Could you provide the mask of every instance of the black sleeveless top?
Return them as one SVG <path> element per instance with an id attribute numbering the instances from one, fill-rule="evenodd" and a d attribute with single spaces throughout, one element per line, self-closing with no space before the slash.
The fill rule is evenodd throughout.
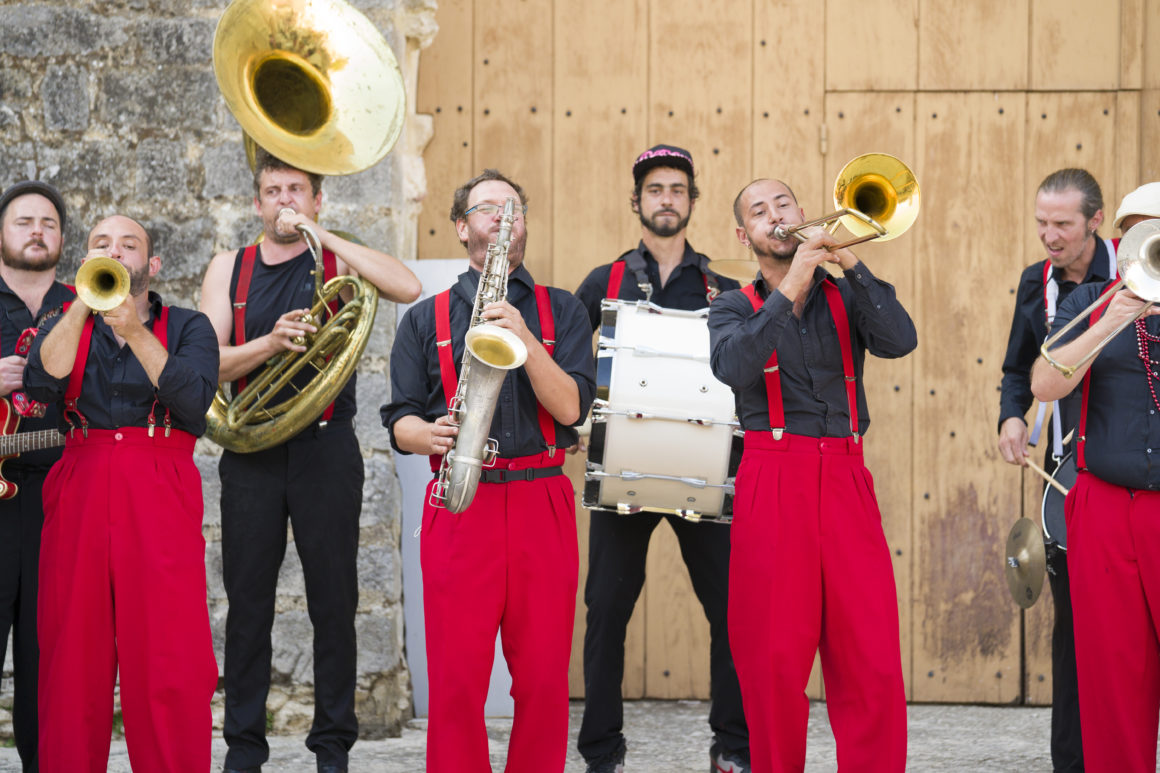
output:
<path id="1" fill-rule="evenodd" d="M 245 318 L 245 341 L 251 341 L 270 332 L 280 316 L 290 310 L 313 307 L 314 278 L 311 274 L 315 264 L 308 248 L 289 261 L 273 266 L 264 263 L 259 245 L 246 301 Z M 331 421 L 348 420 L 354 417 L 357 409 L 355 397 L 357 374 L 353 374 L 337 396 Z M 230 303 L 236 300 L 237 287 L 244 248 L 236 254 L 230 285 Z M 300 387 L 308 382 L 315 369 L 307 364 L 295 377 L 294 383 Z M 296 393 L 289 387 L 277 396 L 273 404 L 280 403 Z M 251 381 L 265 368 L 264 364 L 247 375 L 247 381 Z M 231 337 L 231 344 L 235 344 L 236 330 Z M 235 381 L 233 387 L 235 395 L 238 390 Z"/>

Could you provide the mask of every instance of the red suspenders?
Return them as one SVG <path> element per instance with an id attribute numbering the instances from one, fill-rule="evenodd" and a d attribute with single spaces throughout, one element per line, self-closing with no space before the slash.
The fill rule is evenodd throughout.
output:
<path id="1" fill-rule="evenodd" d="M 449 408 L 458 386 L 458 376 L 454 366 L 450 324 L 450 288 L 436 295 L 434 301 L 434 307 L 436 330 L 436 348 L 439 358 L 441 379 L 444 393 Z M 549 291 L 546 286 L 535 285 L 535 290 L 542 342 L 550 357 L 554 353 L 555 337 L 554 319 L 551 307 Z M 557 455 L 555 422 L 551 415 L 542 405 L 538 403 L 538 422 L 541 433 L 548 448 L 548 455 L 554 460 Z"/>
<path id="2" fill-rule="evenodd" d="M 64 409 L 61 413 L 70 426 L 70 434 L 77 428 L 69 417 L 70 411 L 76 415 L 83 435 L 87 437 L 88 422 L 77 406 L 89 353 L 94 325 L 94 318 L 91 314 L 86 320 L 82 331 L 64 399 Z M 153 322 L 152 331 L 163 347 L 167 349 L 167 332 L 169 308 L 162 305 L 160 312 Z M 153 437 L 155 424 L 154 412 L 159 403 L 155 400 L 150 412 L 148 423 L 148 435 Z M 167 407 L 164 421 L 165 435 L 169 436 L 171 429 L 170 413 Z"/>
<path id="3" fill-rule="evenodd" d="M 243 250 L 233 305 L 234 313 L 234 346 L 240 346 L 246 342 L 245 315 L 248 295 L 257 253 L 257 245 L 250 245 Z M 323 250 L 323 261 L 324 283 L 337 276 L 336 254 L 328 250 Z M 321 423 L 329 421 L 333 415 L 334 407 L 333 401 L 324 411 L 320 419 Z M 338 310 L 337 300 L 328 305 L 332 315 L 337 314 Z M 239 391 L 245 389 L 246 379 L 243 375 L 237 382 Z"/>
<path id="4" fill-rule="evenodd" d="M 856 443 L 860 439 L 857 409 L 857 390 L 852 353 L 848 316 L 838 288 L 832 280 L 826 279 L 822 286 L 837 330 L 843 365 L 843 371 L 849 407 L 851 433 Z M 771 431 L 775 440 L 780 440 L 785 430 L 785 421 L 777 353 L 775 349 L 767 362 L 764 371 Z M 754 284 L 741 288 L 757 313 L 763 304 Z"/>

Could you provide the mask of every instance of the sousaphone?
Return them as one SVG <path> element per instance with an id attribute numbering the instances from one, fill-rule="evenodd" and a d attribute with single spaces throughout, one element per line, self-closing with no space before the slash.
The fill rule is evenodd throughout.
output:
<path id="1" fill-rule="evenodd" d="M 213 54 L 215 74 L 225 101 L 243 130 L 252 169 L 257 145 L 300 170 L 326 175 L 354 174 L 376 164 L 390 151 L 401 133 L 405 115 L 405 96 L 402 75 L 390 47 L 369 20 L 342 0 L 235 0 L 224 12 L 216 29 Z M 292 437 L 318 418 L 352 376 L 369 338 L 377 309 L 378 289 L 365 279 L 342 275 L 322 283 L 321 246 L 310 227 L 299 226 L 315 259 L 315 301 L 306 319 L 319 329 L 305 340 L 306 353 L 280 352 L 232 399 L 220 387 L 207 415 L 207 436 L 229 450 L 246 453 L 267 449 Z M 341 295 L 351 297 L 336 314 L 330 306 Z M 296 392 L 292 398 L 276 401 L 288 388 Z"/>

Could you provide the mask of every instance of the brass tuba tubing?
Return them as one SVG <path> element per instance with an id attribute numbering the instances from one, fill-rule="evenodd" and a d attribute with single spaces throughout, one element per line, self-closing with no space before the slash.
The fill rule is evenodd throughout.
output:
<path id="1" fill-rule="evenodd" d="M 1142 222 L 1131 228 L 1124 236 L 1119 246 L 1118 271 L 1121 278 L 1083 311 L 1061 329 L 1047 338 L 1040 348 L 1041 354 L 1050 365 L 1068 378 L 1095 358 L 1115 337 L 1141 317 L 1160 299 L 1160 221 L 1152 220 Z M 1136 315 L 1122 323 L 1097 343 L 1095 347 L 1073 365 L 1062 364 L 1050 352 L 1064 337 L 1080 323 L 1090 317 L 1100 306 L 1109 301 L 1116 292 L 1125 287 L 1147 302 Z"/>

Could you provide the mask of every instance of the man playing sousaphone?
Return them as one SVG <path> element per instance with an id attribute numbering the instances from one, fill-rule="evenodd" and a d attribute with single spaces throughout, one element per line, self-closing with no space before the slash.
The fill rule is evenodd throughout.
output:
<path id="1" fill-rule="evenodd" d="M 356 677 L 355 613 L 358 599 L 356 561 L 364 472 L 363 461 L 352 423 L 356 407 L 353 375 L 334 399 L 305 429 L 271 447 L 246 453 L 225 450 L 220 461 L 223 572 L 229 607 L 226 624 L 225 663 L 227 770 L 256 770 L 268 759 L 266 699 L 270 683 L 271 637 L 278 572 L 286 549 L 286 523 L 289 518 L 303 570 L 308 610 L 314 629 L 315 722 L 305 744 L 315 753 L 320 771 L 346 771 L 348 752 L 358 736 L 353 697 Z M 318 235 L 325 278 L 353 273 L 370 281 L 386 299 L 401 302 L 413 301 L 421 291 L 417 278 L 394 257 L 339 237 L 314 222 L 322 204 L 321 177 L 294 167 L 264 151 L 258 151 L 254 175 L 254 206 L 263 223 L 263 243 L 214 256 L 202 285 L 201 307 L 213 322 L 221 349 L 220 382 L 234 382 L 234 393 L 256 377 L 274 354 L 307 350 L 298 338 L 317 331 L 317 326 L 301 319 L 313 303 L 315 261 L 299 228 L 309 227 Z"/>

